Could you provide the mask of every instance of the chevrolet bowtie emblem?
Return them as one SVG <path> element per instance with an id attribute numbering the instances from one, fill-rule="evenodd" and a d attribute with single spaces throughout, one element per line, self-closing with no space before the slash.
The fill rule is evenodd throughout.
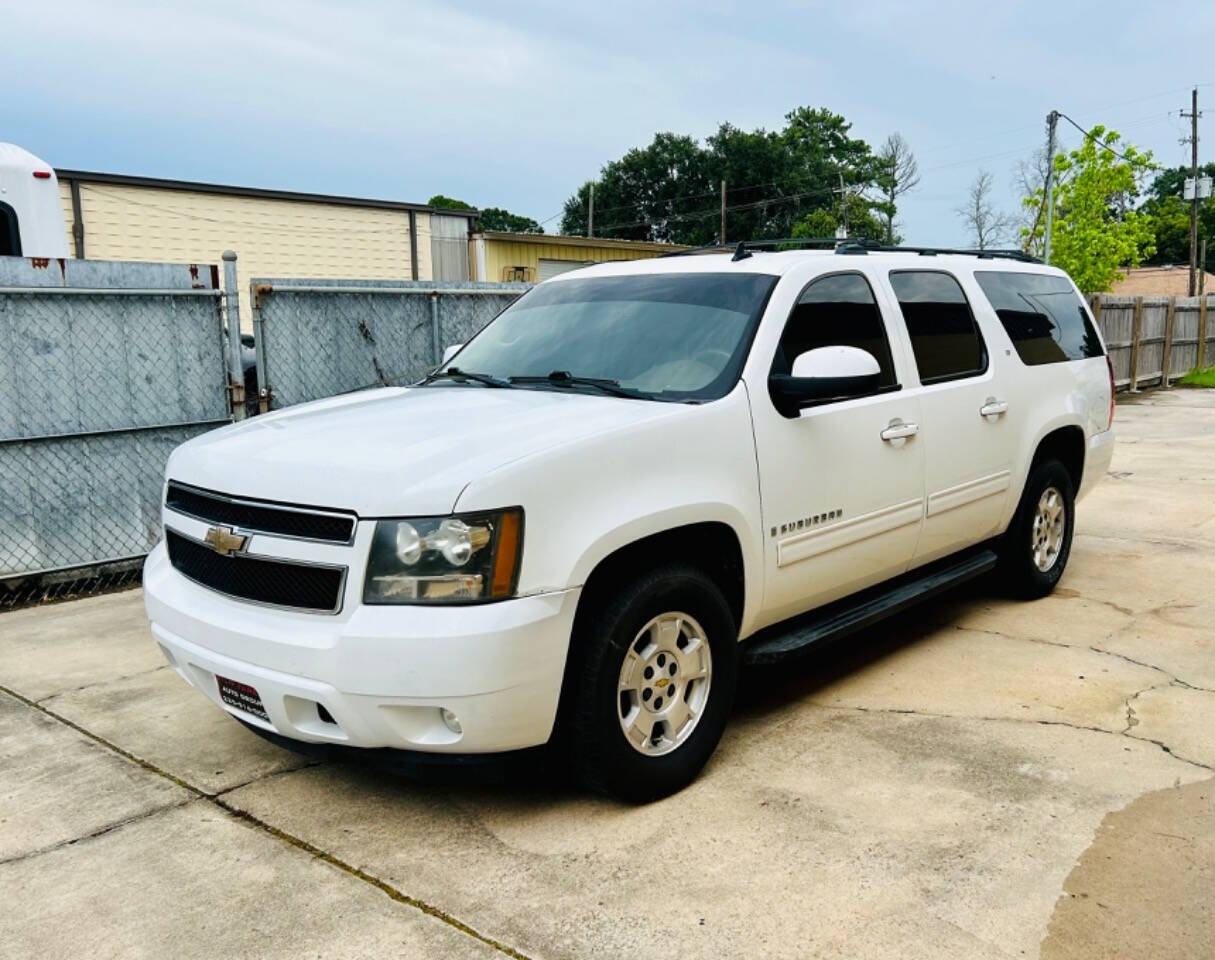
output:
<path id="1" fill-rule="evenodd" d="M 216 552 L 224 556 L 230 556 L 244 549 L 247 539 L 245 535 L 235 533 L 231 528 L 223 526 L 216 526 L 208 529 L 204 538 L 205 542 Z"/>

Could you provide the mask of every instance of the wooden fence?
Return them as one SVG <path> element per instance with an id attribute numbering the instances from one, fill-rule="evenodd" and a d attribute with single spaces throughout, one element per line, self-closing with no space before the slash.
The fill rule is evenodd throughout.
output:
<path id="1" fill-rule="evenodd" d="M 1146 385 L 1164 385 L 1196 368 L 1202 368 L 1215 361 L 1215 329 L 1208 325 L 1208 294 L 1202 297 L 1120 296 L 1098 294 L 1090 297 L 1090 306 L 1103 336 L 1113 365 L 1116 388 L 1134 390 Z"/>

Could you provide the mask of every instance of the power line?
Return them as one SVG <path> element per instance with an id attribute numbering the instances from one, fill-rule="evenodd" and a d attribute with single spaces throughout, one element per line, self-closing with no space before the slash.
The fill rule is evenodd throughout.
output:
<path id="1" fill-rule="evenodd" d="M 1091 131 L 1087 131 L 1074 120 L 1064 113 L 1058 111 L 1058 116 L 1066 120 L 1087 138 L 1092 140 L 1114 155 L 1132 164 L 1136 161 L 1111 147 L 1108 143 L 1095 136 Z"/>

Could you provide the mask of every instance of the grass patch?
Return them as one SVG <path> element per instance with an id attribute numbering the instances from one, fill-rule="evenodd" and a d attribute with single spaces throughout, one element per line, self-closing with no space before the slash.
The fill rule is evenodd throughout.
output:
<path id="1" fill-rule="evenodd" d="M 1215 365 L 1201 370 L 1195 369 L 1191 371 L 1183 377 L 1177 382 L 1183 385 L 1202 387 L 1215 388 Z"/>

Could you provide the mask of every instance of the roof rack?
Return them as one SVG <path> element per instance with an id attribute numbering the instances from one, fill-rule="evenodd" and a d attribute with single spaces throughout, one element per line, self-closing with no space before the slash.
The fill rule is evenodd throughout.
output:
<path id="1" fill-rule="evenodd" d="M 1018 249 L 976 249 L 890 245 L 877 245 L 869 247 L 864 251 L 850 251 L 854 252 L 899 252 L 914 253 L 921 256 L 951 255 L 974 256 L 981 259 L 1005 259 L 1028 263 L 1042 263 L 1041 259 Z"/>
<path id="2" fill-rule="evenodd" d="M 963 249 L 959 248 L 889 245 L 864 237 L 806 237 L 742 241 L 725 244 L 717 242 L 679 251 L 662 254 L 662 258 L 685 256 L 711 252 L 723 252 L 733 248 L 732 262 L 751 257 L 751 251 L 784 246 L 811 247 L 833 247 L 836 255 L 863 255 L 886 252 L 909 253 L 921 256 L 952 255 L 974 256 L 981 259 L 1004 259 L 1027 263 L 1042 263 L 1039 258 L 1018 249 Z"/>
<path id="3" fill-rule="evenodd" d="M 694 255 L 711 252 L 722 252 L 734 249 L 733 261 L 745 259 L 751 255 L 749 251 L 782 246 L 815 247 L 837 247 L 841 245 L 874 245 L 873 241 L 861 238 L 813 237 L 798 237 L 740 241 L 732 243 L 724 243 L 716 242 L 679 251 L 662 254 L 662 258 Z"/>

